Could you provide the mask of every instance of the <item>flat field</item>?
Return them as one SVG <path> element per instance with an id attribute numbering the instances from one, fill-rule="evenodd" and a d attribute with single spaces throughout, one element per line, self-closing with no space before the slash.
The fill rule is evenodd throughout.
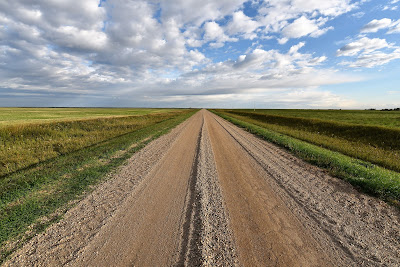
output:
<path id="1" fill-rule="evenodd" d="M 281 116 L 302 118 L 317 119 L 329 121 L 340 122 L 362 125 L 380 126 L 387 127 L 400 128 L 400 111 L 390 111 L 368 110 L 309 110 L 287 109 L 258 109 L 254 112 L 269 115 L 274 115 Z M 245 109 L 241 110 L 234 110 L 239 111 L 253 112 L 253 109 Z"/>
<path id="2" fill-rule="evenodd" d="M 0 108 L 0 127 L 8 125 L 31 123 L 47 122 L 52 121 L 62 121 L 69 120 L 86 119 L 104 117 L 129 116 L 136 115 L 143 115 L 155 113 L 164 113 L 179 110 L 177 109 L 161 109 L 139 108 Z"/>
<path id="3" fill-rule="evenodd" d="M 20 169 L 58 156 L 64 154 L 131 132 L 151 124 L 159 122 L 172 117 L 180 112 L 179 110 L 157 109 L 99 109 L 91 108 L 85 109 L 81 108 L 77 109 L 61 108 L 43 108 L 28 109 L 22 108 L 16 108 L 12 109 L 0 109 L 0 177 Z M 1 118 L 6 118 L 3 122 Z"/>

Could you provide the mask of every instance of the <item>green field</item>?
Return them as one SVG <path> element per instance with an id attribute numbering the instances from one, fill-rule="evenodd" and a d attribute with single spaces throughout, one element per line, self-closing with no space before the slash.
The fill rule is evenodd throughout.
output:
<path id="1" fill-rule="evenodd" d="M 126 116 L 137 115 L 144 115 L 154 113 L 163 113 L 177 110 L 171 109 L 155 109 L 121 108 L 0 108 L 0 127 L 7 125 L 44 122 L 49 121 L 62 121 L 69 120 L 86 119 L 104 117 Z"/>
<path id="2" fill-rule="evenodd" d="M 45 109 L 6 109 L 12 110 L 13 116 L 10 116 L 8 123 L 0 128 L 0 177 L 36 163 L 56 157 L 109 139 L 138 129 L 150 123 L 155 123 L 166 119 L 182 111 L 177 110 L 159 109 L 104 109 Z M 41 115 L 29 120 L 22 120 L 23 117 L 33 117 L 30 112 L 33 112 Z M 52 115 L 54 119 L 49 119 Z M 99 117 L 101 113 L 103 117 Z"/>
<path id="3" fill-rule="evenodd" d="M 152 109 L 150 114 L 146 111 L 137 110 L 136 116 L 124 116 L 110 117 L 108 113 L 105 118 L 74 120 L 69 117 L 65 120 L 41 123 L 21 124 L 15 124 L 0 128 L 0 158 L 2 174 L 0 178 L 0 263 L 11 253 L 33 235 L 59 219 L 72 201 L 83 196 L 91 190 L 91 186 L 101 181 L 112 171 L 149 142 L 165 133 L 195 113 L 197 110 L 182 109 L 178 110 L 163 110 L 159 113 Z"/>
<path id="4" fill-rule="evenodd" d="M 387 112 L 373 111 L 336 111 L 339 119 L 334 119 L 334 111 L 286 110 L 213 110 L 216 114 L 273 142 L 286 148 L 298 156 L 314 164 L 327 169 L 333 174 L 349 181 L 368 192 L 389 200 L 400 201 L 400 128 L 396 126 L 396 117 L 389 117 L 399 112 L 387 115 L 392 111 Z M 369 123 L 362 124 L 365 118 Z M 300 116 L 300 114 L 306 114 L 305 118 Z M 290 117 L 288 114 L 298 114 Z M 327 113 L 327 120 L 323 115 Z"/>
<path id="5" fill-rule="evenodd" d="M 387 127 L 400 128 L 400 111 L 389 111 L 367 110 L 305 110 L 283 109 L 258 109 L 254 112 L 269 115 L 273 115 L 289 117 L 293 117 L 315 119 L 319 119 L 327 121 L 341 122 L 361 125 L 382 126 Z M 253 112 L 252 108 L 245 110 L 234 110 L 237 111 Z"/>

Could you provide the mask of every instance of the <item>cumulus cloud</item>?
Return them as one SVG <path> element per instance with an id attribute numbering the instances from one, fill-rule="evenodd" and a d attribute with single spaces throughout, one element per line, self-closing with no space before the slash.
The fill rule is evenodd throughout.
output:
<path id="1" fill-rule="evenodd" d="M 384 39 L 376 38 L 371 39 L 366 37 L 363 37 L 358 40 L 350 43 L 344 46 L 337 51 L 337 56 L 353 56 L 358 54 L 362 51 L 365 53 L 370 53 L 376 50 L 378 50 L 384 48 L 389 48 L 391 45 L 387 43 L 388 42 Z"/>
<path id="2" fill-rule="evenodd" d="M 290 24 L 283 28 L 282 32 L 285 37 L 288 38 L 298 38 L 309 35 L 312 37 L 318 37 L 322 35 L 328 31 L 328 30 L 333 29 L 333 27 L 329 27 L 321 29 L 319 28 L 318 24 L 321 24 L 316 20 L 310 20 L 305 17 L 306 16 L 301 16 L 301 17 L 295 20 Z"/>
<path id="3" fill-rule="evenodd" d="M 327 57 L 314 57 L 313 55 L 299 52 L 306 43 L 300 43 L 291 47 L 286 53 L 282 53 L 276 50 L 266 50 L 257 48 L 247 54 L 241 55 L 235 60 L 229 60 L 222 62 L 209 64 L 201 70 L 195 70 L 187 73 L 172 83 L 171 88 L 168 92 L 173 92 L 179 88 L 185 88 L 189 84 L 197 89 L 193 92 L 206 94 L 223 95 L 234 93 L 238 94 L 242 93 L 275 89 L 300 88 L 304 88 L 352 80 L 354 77 L 347 76 L 334 73 L 330 70 L 319 69 L 318 67 Z"/>
<path id="4" fill-rule="evenodd" d="M 273 33 L 277 33 L 281 35 L 278 41 L 280 44 L 284 44 L 291 38 L 299 38 L 305 36 L 318 37 L 333 29 L 332 26 L 325 27 L 326 23 L 334 18 L 357 8 L 360 3 L 353 3 L 349 0 L 319 1 L 317 0 L 295 0 L 289 1 L 271 0 L 263 3 L 261 8 L 259 10 L 260 15 L 259 22 L 264 25 L 267 32 Z"/>
<path id="5" fill-rule="evenodd" d="M 162 12 L 162 16 L 163 20 L 168 20 L 172 18 L 181 24 L 193 24 L 199 26 L 206 21 L 217 20 L 222 18 L 227 15 L 231 15 L 234 11 L 241 7 L 246 0 L 221 0 L 217 1 L 213 0 L 162 0 L 159 1 Z"/>
<path id="6" fill-rule="evenodd" d="M 220 27 L 218 23 L 217 23 L 213 21 L 205 23 L 204 28 L 205 34 L 204 32 L 204 37 L 205 41 L 215 41 L 209 45 L 217 48 L 223 46 L 225 42 L 234 42 L 239 40 L 236 38 L 232 38 L 228 36 L 224 33 L 224 30 Z"/>
<path id="7" fill-rule="evenodd" d="M 400 59 L 400 49 L 398 48 L 390 52 L 379 51 L 375 51 L 370 53 L 363 53 L 359 56 L 357 57 L 355 61 L 345 61 L 341 63 L 344 65 L 346 65 L 350 67 L 357 68 L 370 68 L 386 64 L 394 60 L 399 59 Z"/>
<path id="8" fill-rule="evenodd" d="M 257 37 L 258 36 L 254 32 L 257 28 L 261 26 L 257 21 L 253 20 L 249 17 L 244 14 L 243 11 L 238 11 L 233 13 L 232 17 L 232 21 L 227 25 L 227 29 L 228 33 L 232 35 L 239 34 L 243 34 L 243 36 L 247 39 L 253 39 Z"/>
<path id="9" fill-rule="evenodd" d="M 372 68 L 372 67 L 386 64 L 393 60 L 400 58 L 400 49 L 393 44 L 387 43 L 386 39 L 375 38 L 371 39 L 366 37 L 362 37 L 356 41 L 350 43 L 337 50 L 337 56 L 345 56 L 349 57 L 356 56 L 355 61 L 344 61 L 340 64 L 356 68 L 364 67 L 368 68 Z"/>
<path id="10" fill-rule="evenodd" d="M 283 38 L 279 38 L 277 39 L 278 43 L 282 45 L 287 43 L 289 40 L 288 38 L 284 37 Z"/>
<path id="11" fill-rule="evenodd" d="M 392 23 L 391 19 L 386 18 L 382 18 L 384 19 L 378 20 L 374 19 L 363 27 L 361 30 L 362 33 L 366 33 L 377 32 L 378 30 L 388 28 Z"/>
<path id="12" fill-rule="evenodd" d="M 319 1 L 315 0 L 282 0 L 254 1 L 252 5 L 257 5 L 257 14 L 246 13 L 243 0 L 165 0 L 153 1 L 137 0 L 133 1 L 113 0 L 102 1 L 92 0 L 49 1 L 3 0 L 0 4 L 0 96 L 30 96 L 34 103 L 41 101 L 46 105 L 46 97 L 60 101 L 54 104 L 67 105 L 67 101 L 84 105 L 150 105 L 160 103 L 174 105 L 179 101 L 199 101 L 221 103 L 225 100 L 240 99 L 262 95 L 281 103 L 296 103 L 296 98 L 326 106 L 344 100 L 315 88 L 322 85 L 354 81 L 361 78 L 343 74 L 333 67 L 326 67 L 327 57 L 304 52 L 307 42 L 299 42 L 289 48 L 269 48 L 272 37 L 282 44 L 298 38 L 317 38 L 333 28 L 328 23 L 338 16 L 357 9 L 358 4 L 348 0 Z M 389 51 L 393 57 L 397 48 L 385 41 L 370 39 L 357 41 L 362 45 L 351 43 L 341 48 L 337 55 L 344 56 L 358 56 L 365 66 L 370 66 L 368 56 L 375 54 L 382 64 L 390 61 Z M 220 50 L 209 49 L 227 46 L 230 41 L 235 54 L 222 54 Z M 398 32 L 398 22 L 391 21 L 388 32 Z M 254 46 L 246 47 L 248 40 L 253 40 Z M 326 103 L 316 100 L 322 97 L 329 99 Z"/>
<path id="13" fill-rule="evenodd" d="M 63 47 L 75 49 L 80 50 L 96 51 L 101 50 L 107 46 L 108 39 L 107 35 L 103 32 L 98 31 L 94 30 L 82 30 L 77 28 L 73 26 L 61 26 L 49 35 L 49 39 L 53 41 L 56 44 Z"/>

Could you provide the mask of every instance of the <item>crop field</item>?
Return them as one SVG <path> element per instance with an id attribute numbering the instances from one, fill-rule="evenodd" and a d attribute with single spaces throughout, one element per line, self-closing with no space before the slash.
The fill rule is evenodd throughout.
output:
<path id="1" fill-rule="evenodd" d="M 276 110 L 214 110 L 215 113 L 290 150 L 301 157 L 317 165 L 328 169 L 337 176 L 351 180 L 373 194 L 394 199 L 398 201 L 400 197 L 400 127 L 397 127 L 399 112 L 368 111 L 346 111 Z M 375 179 L 364 179 L 375 171 L 377 171 Z M 306 144 L 314 145 L 304 150 L 300 147 Z M 335 163 L 336 155 L 344 160 Z M 359 167 L 366 170 L 358 172 Z M 337 111 L 337 118 L 333 115 Z"/>
<path id="2" fill-rule="evenodd" d="M 99 110 L 89 109 L 92 115 L 104 114 L 102 118 L 85 118 L 81 111 L 77 111 L 81 119 L 75 120 L 70 119 L 76 109 L 65 109 L 64 117 L 59 113 L 56 121 L 46 122 L 24 123 L 18 124 L 14 118 L 14 123 L 0 128 L 0 251 L 3 256 L 8 255 L 16 246 L 6 241 L 25 233 L 30 226 L 30 236 L 59 218 L 56 211 L 63 208 L 68 203 L 86 191 L 92 185 L 100 181 L 111 171 L 121 164 L 136 151 L 152 140 L 165 133 L 192 115 L 196 110 L 183 109 L 169 110 L 151 110 L 127 109 L 127 114 L 122 114 L 123 110 L 103 109 Z M 42 118 L 50 118 L 52 114 L 45 114 L 49 110 L 36 109 Z M 18 111 L 14 109 L 15 114 L 22 115 L 26 110 Z"/>

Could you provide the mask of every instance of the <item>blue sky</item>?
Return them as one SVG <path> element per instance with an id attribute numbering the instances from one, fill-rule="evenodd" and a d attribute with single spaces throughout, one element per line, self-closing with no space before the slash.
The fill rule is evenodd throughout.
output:
<path id="1" fill-rule="evenodd" d="M 248 107 L 267 108 L 347 108 L 352 109 L 400 107 L 400 1 L 300 0 L 243 1 L 239 0 L 161 0 L 157 1 L 87 0 L 38 0 L 28 2 L 24 0 L 0 1 L 0 106 L 102 106 L 125 107 L 211 107 L 242 108 Z"/>

